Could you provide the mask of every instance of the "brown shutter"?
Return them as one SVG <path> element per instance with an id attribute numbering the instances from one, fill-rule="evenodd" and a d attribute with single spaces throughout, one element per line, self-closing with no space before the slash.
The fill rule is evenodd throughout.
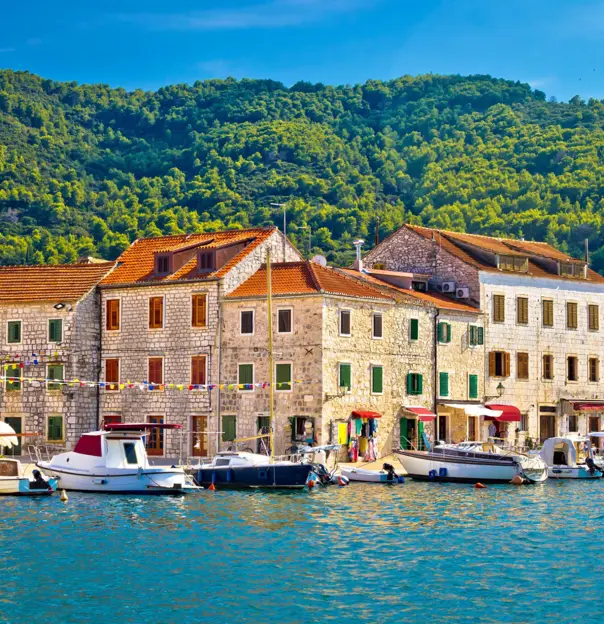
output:
<path id="1" fill-rule="evenodd" d="M 496 374 L 496 352 L 489 352 L 489 376 L 495 376 Z"/>
<path id="2" fill-rule="evenodd" d="M 191 383 L 194 385 L 202 385 L 206 383 L 205 373 L 206 371 L 206 360 L 205 356 L 192 356 L 191 379 Z"/>
<path id="3" fill-rule="evenodd" d="M 510 375 L 510 354 L 506 352 L 503 353 L 504 363 L 504 377 L 509 377 Z"/>
<path id="4" fill-rule="evenodd" d="M 192 323 L 193 327 L 205 327 L 207 322 L 206 309 L 206 294 L 199 294 L 193 295 L 192 302 Z"/>
<path id="5" fill-rule="evenodd" d="M 119 330 L 119 317 L 120 299 L 111 299 L 106 301 L 106 330 Z"/>
<path id="6" fill-rule="evenodd" d="M 162 375 L 162 366 L 163 362 L 162 358 L 149 358 L 149 383 L 154 384 L 160 384 L 163 382 Z"/>
<path id="7" fill-rule="evenodd" d="M 105 362 L 106 367 L 105 374 L 105 381 L 111 383 L 119 383 L 119 359 L 107 359 Z"/>

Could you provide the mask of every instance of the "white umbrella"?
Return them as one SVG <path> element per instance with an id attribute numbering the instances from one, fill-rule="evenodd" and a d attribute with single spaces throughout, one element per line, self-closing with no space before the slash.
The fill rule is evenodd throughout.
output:
<path id="1" fill-rule="evenodd" d="M 9 448 L 13 446 L 18 446 L 19 442 L 14 429 L 4 421 L 0 421 L 0 448 L 5 447 Z"/>

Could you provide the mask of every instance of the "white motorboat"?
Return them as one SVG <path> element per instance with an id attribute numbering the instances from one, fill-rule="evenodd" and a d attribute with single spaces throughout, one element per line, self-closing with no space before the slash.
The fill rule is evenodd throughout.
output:
<path id="1" fill-rule="evenodd" d="M 387 484 L 394 484 L 403 482 L 395 472 L 393 468 L 390 464 L 384 464 L 384 469 L 380 470 L 371 470 L 355 467 L 342 467 L 340 470 L 340 474 L 352 482 L 380 483 Z"/>
<path id="2" fill-rule="evenodd" d="M 110 423 L 105 425 L 105 430 L 84 434 L 77 443 L 73 451 L 56 455 L 49 461 L 39 461 L 35 464 L 47 475 L 57 479 L 59 488 L 67 490 L 121 494 L 183 494 L 201 489 L 181 467 L 153 466 L 149 463 L 144 441 L 145 432 L 154 429 L 179 429 L 182 425 L 153 423 Z"/>
<path id="3" fill-rule="evenodd" d="M 597 479 L 603 476 L 602 468 L 595 464 L 590 438 L 577 435 L 569 434 L 565 437 L 555 437 L 546 439 L 538 455 L 547 463 L 550 478 L 565 479 Z"/>
<path id="4" fill-rule="evenodd" d="M 470 442 L 466 443 L 435 446 L 432 451 L 418 451 L 396 450 L 398 457 L 405 470 L 412 479 L 448 482 L 475 483 L 509 483 L 516 477 L 520 477 L 524 483 L 536 483 L 545 481 L 548 477 L 547 464 L 539 456 L 530 456 L 514 451 L 504 451 L 492 443 Z"/>

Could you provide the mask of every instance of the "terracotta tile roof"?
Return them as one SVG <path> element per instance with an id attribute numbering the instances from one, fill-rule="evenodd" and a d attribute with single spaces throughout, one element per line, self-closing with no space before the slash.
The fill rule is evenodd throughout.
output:
<path id="1" fill-rule="evenodd" d="M 140 239 L 134 242 L 118 259 L 118 267 L 102 281 L 100 285 L 120 285 L 142 283 L 170 282 L 184 280 L 217 279 L 225 275 L 254 249 L 271 236 L 277 229 L 273 227 L 242 230 L 235 230 L 198 234 L 179 235 Z M 198 274 L 195 256 L 177 271 L 169 275 L 155 276 L 155 253 L 181 252 L 191 249 L 214 249 L 237 243 L 246 243 L 246 247 L 215 272 Z"/>
<path id="2" fill-rule="evenodd" d="M 480 309 L 465 303 L 461 302 L 439 293 L 430 292 L 426 293 L 409 289 L 405 289 L 391 284 L 383 280 L 376 276 L 372 275 L 352 269 L 341 269 L 346 273 L 360 280 L 364 280 L 374 285 L 382 288 L 386 292 L 391 292 L 396 294 L 397 301 L 403 303 L 405 302 L 417 305 L 418 303 L 435 307 L 439 309 L 444 309 L 462 312 L 470 312 L 476 314 L 481 314 Z M 371 273 L 376 273 L 373 269 Z"/>
<path id="3" fill-rule="evenodd" d="M 546 243 L 511 239 L 498 238 L 433 229 L 407 224 L 405 227 L 429 240 L 433 240 L 444 249 L 464 262 L 482 271 L 502 273 L 497 267 L 490 264 L 472 253 L 465 245 L 471 245 L 487 252 L 510 255 L 529 256 L 527 275 L 534 277 L 544 277 L 554 279 L 568 279 L 553 272 L 538 263 L 539 259 L 573 262 L 583 262 L 563 253 Z M 604 277 L 588 268 L 588 281 L 604 283 Z"/>
<path id="4" fill-rule="evenodd" d="M 23 302 L 73 302 L 77 301 L 93 288 L 116 265 L 112 261 L 101 263 L 92 263 L 65 265 L 15 266 L 6 266 L 0 267 L 0 304 Z"/>
<path id="5" fill-rule="evenodd" d="M 380 290 L 353 278 L 336 269 L 325 267 L 309 261 L 301 262 L 275 263 L 271 266 L 272 295 L 284 295 L 315 294 L 320 293 L 373 299 L 392 300 L 392 296 L 384 293 Z M 267 281 L 266 266 L 264 266 L 226 297 L 230 298 L 265 297 L 267 293 Z"/>

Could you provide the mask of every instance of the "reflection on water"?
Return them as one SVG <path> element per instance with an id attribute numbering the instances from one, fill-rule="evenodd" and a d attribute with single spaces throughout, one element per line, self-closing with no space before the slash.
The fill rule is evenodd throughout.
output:
<path id="1" fill-rule="evenodd" d="M 184 498 L 100 496 L 72 493 L 65 505 L 56 496 L 45 500 L 4 498 L 0 527 L 3 555 L 0 622 L 32 622 L 192 622 L 394 622 L 411 621 L 438 622 L 569 622 L 585 618 L 598 604 L 602 574 L 598 536 L 603 527 L 604 482 L 555 482 L 533 487 L 498 486 L 478 491 L 469 486 L 407 482 L 404 486 L 357 485 L 319 490 L 310 493 L 206 492 Z"/>

